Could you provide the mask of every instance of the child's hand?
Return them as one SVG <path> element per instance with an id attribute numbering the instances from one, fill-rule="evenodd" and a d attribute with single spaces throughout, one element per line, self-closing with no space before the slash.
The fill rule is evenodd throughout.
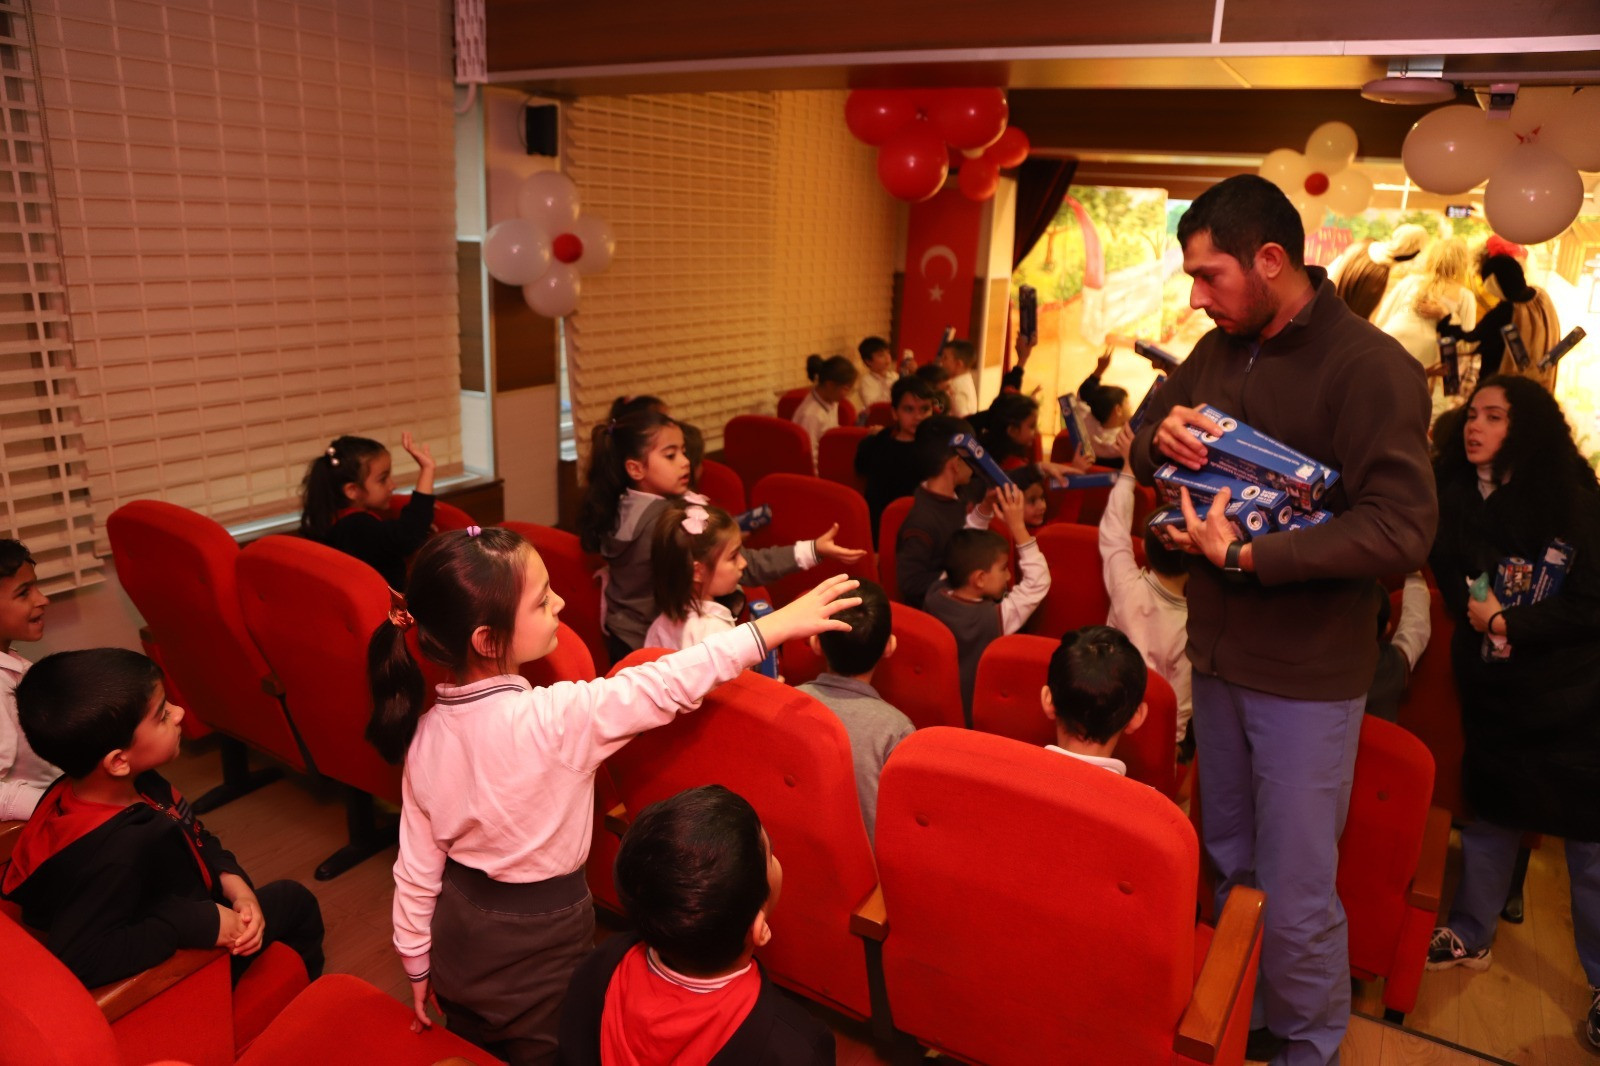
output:
<path id="1" fill-rule="evenodd" d="M 411 433 L 407 431 L 402 433 L 401 440 L 402 447 L 414 460 L 420 469 L 425 471 L 434 469 L 436 465 L 429 446 L 425 443 L 419 443 L 415 442 Z"/>
<path id="2" fill-rule="evenodd" d="M 837 575 L 823 581 L 814 588 L 778 610 L 755 621 L 755 625 L 769 649 L 774 649 L 789 640 L 808 637 L 829 630 L 849 631 L 849 625 L 831 618 L 838 612 L 860 604 L 861 598 L 847 595 L 860 583 L 846 575 Z"/>
<path id="3" fill-rule="evenodd" d="M 866 549 L 851 549 L 836 545 L 834 540 L 839 528 L 838 523 L 834 523 L 825 533 L 815 539 L 816 552 L 819 558 L 831 558 L 847 563 L 855 562 L 866 555 Z"/>
<path id="4" fill-rule="evenodd" d="M 1024 519 L 1025 511 L 1025 495 L 1014 485 L 1005 485 L 1000 490 L 998 504 L 999 516 L 1004 522 L 1017 543 L 1021 543 L 1029 539 Z"/>
<path id="5" fill-rule="evenodd" d="M 219 929 L 215 943 L 215 947 L 227 947 L 231 949 L 243 931 L 243 923 L 240 915 L 222 904 L 215 904 L 219 912 Z"/>
<path id="6" fill-rule="evenodd" d="M 262 945 L 265 931 L 265 920 L 256 897 L 252 894 L 242 896 L 233 900 L 233 911 L 239 916 L 241 927 L 240 932 L 232 947 L 232 954 L 243 956 L 251 955 L 259 951 Z"/>
<path id="7" fill-rule="evenodd" d="M 414 1033 L 420 1033 L 426 1029 L 431 1029 L 434 1023 L 427 1010 L 430 1005 L 442 1014 L 441 1010 L 431 988 L 431 981 L 425 979 L 411 982 L 414 1015 L 411 1021 L 411 1028 Z"/>
<path id="8" fill-rule="evenodd" d="M 1114 442 L 1115 448 L 1124 461 L 1124 469 L 1130 469 L 1131 458 L 1130 456 L 1134 433 L 1129 425 L 1124 424 L 1117 432 Z"/>
<path id="9" fill-rule="evenodd" d="M 1095 376 L 1098 377 L 1104 374 L 1109 367 L 1113 356 L 1113 348 L 1108 344 L 1103 352 L 1097 360 L 1095 368 Z"/>
<path id="10" fill-rule="evenodd" d="M 1030 335 L 1018 332 L 1015 344 L 1018 366 L 1025 367 L 1030 356 L 1036 345 L 1036 338 Z"/>

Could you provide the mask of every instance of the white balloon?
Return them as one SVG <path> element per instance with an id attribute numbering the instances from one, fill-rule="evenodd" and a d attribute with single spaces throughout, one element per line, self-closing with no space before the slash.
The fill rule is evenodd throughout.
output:
<path id="1" fill-rule="evenodd" d="M 483 255 L 485 266 L 492 277 L 506 284 L 520 286 L 528 284 L 541 276 L 548 268 L 551 258 L 550 240 L 546 232 L 534 223 L 520 218 L 501 222 L 490 229 L 483 243 Z"/>
<path id="2" fill-rule="evenodd" d="M 1507 122 L 1489 120 L 1476 106 L 1452 105 L 1425 114 L 1409 131 L 1402 146 L 1402 159 L 1406 173 L 1415 184 L 1427 191 L 1444 195 L 1454 195 L 1469 191 L 1487 178 L 1517 142 Z"/>
<path id="3" fill-rule="evenodd" d="M 1329 209 L 1337 215 L 1347 217 L 1358 215 L 1368 207 L 1374 186 L 1366 173 L 1354 168 L 1347 168 L 1331 175 L 1329 188 L 1324 198 Z"/>
<path id="4" fill-rule="evenodd" d="M 616 238 L 610 224 L 605 219 L 591 215 L 581 215 L 572 231 L 582 242 L 583 252 L 575 264 L 580 274 L 601 273 L 609 267 L 615 250 Z"/>
<path id="5" fill-rule="evenodd" d="M 1313 169 L 1329 173 L 1348 167 L 1355 155 L 1358 143 L 1356 133 L 1348 124 L 1338 121 L 1330 121 L 1318 126 L 1308 138 L 1305 154 Z"/>
<path id="6" fill-rule="evenodd" d="M 570 314 L 576 310 L 581 289 L 581 281 L 577 271 L 572 265 L 556 263 L 539 279 L 523 288 L 525 300 L 536 313 L 551 318 L 560 318 Z"/>
<path id="7" fill-rule="evenodd" d="M 1531 86 L 1520 89 L 1506 122 L 1514 134 L 1526 138 L 1542 128 L 1553 116 L 1564 109 L 1573 94 L 1572 87 Z"/>
<path id="8" fill-rule="evenodd" d="M 1298 197 L 1291 196 L 1290 200 L 1300 216 L 1305 234 L 1308 238 L 1322 226 L 1327 206 L 1322 196 L 1311 196 L 1302 190 Z"/>
<path id="9" fill-rule="evenodd" d="M 1561 155 L 1537 143 L 1526 143 L 1513 149 L 1491 176 L 1483 198 L 1486 220 L 1495 233 L 1512 242 L 1525 245 L 1541 243 L 1560 235 L 1576 218 L 1584 197 L 1583 183 L 1576 169 Z"/>
<path id="10" fill-rule="evenodd" d="M 1580 90 L 1546 121 L 1539 136 L 1538 143 L 1559 153 L 1580 170 L 1595 171 L 1600 169 L 1600 86 L 1592 86 Z"/>
<path id="11" fill-rule="evenodd" d="M 560 233 L 571 229 L 579 214 L 578 190 L 569 177 L 557 171 L 541 171 L 530 176 L 523 182 L 518 194 L 518 209 L 520 217 L 542 225 L 550 233 Z"/>
<path id="12" fill-rule="evenodd" d="M 1304 194 L 1304 180 L 1310 172 L 1310 166 L 1305 156 L 1294 149 L 1280 148 L 1269 153 L 1264 159 L 1258 171 L 1259 175 L 1276 185 L 1291 198 Z"/>

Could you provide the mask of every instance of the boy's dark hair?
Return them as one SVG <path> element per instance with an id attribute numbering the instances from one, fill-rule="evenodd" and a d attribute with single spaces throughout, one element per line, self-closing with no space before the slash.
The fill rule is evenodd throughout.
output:
<path id="1" fill-rule="evenodd" d="M 958 433 L 973 434 L 972 426 L 962 419 L 946 415 L 932 415 L 919 424 L 913 441 L 919 481 L 939 475 L 950 457 L 955 454 L 950 447 L 950 439 Z"/>
<path id="2" fill-rule="evenodd" d="M 834 355 L 826 358 L 813 353 L 806 359 L 806 372 L 808 379 L 818 385 L 829 383 L 848 387 L 854 384 L 858 375 L 856 368 L 848 359 L 841 355 Z"/>
<path id="3" fill-rule="evenodd" d="M 8 578 L 13 576 L 25 565 L 37 565 L 27 547 L 18 540 L 7 538 L 0 538 L 0 578 Z"/>
<path id="4" fill-rule="evenodd" d="M 666 427 L 678 425 L 673 419 L 653 409 L 646 409 L 594 426 L 587 482 L 578 517 L 578 531 L 584 551 L 597 552 L 603 539 L 616 527 L 621 499 L 630 483 L 625 466 L 626 460 L 641 460 L 652 447 L 659 432 Z"/>
<path id="5" fill-rule="evenodd" d="M 1009 553 L 1009 544 L 1005 537 L 991 530 L 961 529 L 953 535 L 946 551 L 945 565 L 951 589 L 965 586 L 974 572 L 988 569 Z"/>
<path id="6" fill-rule="evenodd" d="M 767 855 L 761 841 L 762 827 L 754 808 L 744 799 L 720 784 L 690 789 L 646 807 L 635 819 L 622 840 L 613 870 L 620 899 L 646 944 L 655 949 L 669 968 L 691 975 L 710 975 L 730 967 L 743 953 L 749 928 L 768 898 Z"/>
<path id="7" fill-rule="evenodd" d="M 862 600 L 858 606 L 839 612 L 835 617 L 849 625 L 849 631 L 825 631 L 819 635 L 819 645 L 832 673 L 846 676 L 858 676 L 872 670 L 881 659 L 890 637 L 892 620 L 890 604 L 882 587 L 875 582 L 862 580 L 854 594 Z"/>
<path id="8" fill-rule="evenodd" d="M 975 348 L 971 341 L 956 339 L 941 345 L 940 352 L 941 356 L 945 351 L 953 352 L 962 364 L 969 369 L 976 365 L 977 359 Z"/>
<path id="9" fill-rule="evenodd" d="M 1128 391 L 1121 386 L 1109 385 L 1102 385 L 1092 391 L 1085 401 L 1096 421 L 1103 424 L 1128 398 Z"/>
<path id="10" fill-rule="evenodd" d="M 1144 542 L 1146 562 L 1148 568 L 1158 574 L 1169 576 L 1178 576 L 1187 572 L 1186 553 L 1169 547 L 1162 541 L 1158 533 L 1147 524 L 1144 531 Z"/>
<path id="11" fill-rule="evenodd" d="M 934 399 L 934 387 L 917 374 L 911 374 L 897 379 L 891 387 L 891 407 L 898 407 L 905 396 L 909 394 L 919 399 L 930 401 Z"/>
<path id="12" fill-rule="evenodd" d="M 1186 247 L 1191 237 L 1200 232 L 1209 232 L 1214 247 L 1236 259 L 1247 273 L 1251 270 L 1257 253 L 1266 243 L 1276 243 L 1283 248 L 1291 265 L 1298 270 L 1304 270 L 1305 231 L 1300 216 L 1285 194 L 1273 183 L 1257 175 L 1241 174 L 1222 180 L 1196 198 L 1178 221 L 1177 234 L 1180 247 Z"/>
<path id="13" fill-rule="evenodd" d="M 113 750 L 129 748 L 162 676 L 154 661 L 139 653 L 119 648 L 97 648 L 54 653 L 42 659 L 25 673 L 15 690 L 19 723 L 34 752 L 75 780 L 86 776 Z"/>
<path id="14" fill-rule="evenodd" d="M 622 395 L 615 398 L 611 406 L 608 417 L 613 420 L 624 418 L 630 415 L 650 411 L 660 414 L 664 413 L 667 406 L 666 402 L 660 398 L 652 395 L 640 395 L 634 396 Z"/>
<path id="15" fill-rule="evenodd" d="M 913 376 L 926 382 L 934 392 L 938 387 L 949 379 L 949 373 L 935 361 L 918 367 Z"/>
<path id="16" fill-rule="evenodd" d="M 886 339 L 875 335 L 864 338 L 858 346 L 858 353 L 861 360 L 864 364 L 873 356 L 880 352 L 890 350 L 891 346 Z"/>
<path id="17" fill-rule="evenodd" d="M 1096 743 L 1107 743 L 1126 727 L 1144 698 L 1148 668 L 1139 652 L 1122 632 L 1109 626 L 1090 626 L 1065 634 L 1050 661 L 1047 681 L 1058 723 L 1071 735 Z"/>
<path id="18" fill-rule="evenodd" d="M 381 442 L 365 437 L 343 435 L 333 440 L 324 452 L 311 461 L 302 482 L 303 507 L 300 525 L 300 535 L 315 540 L 325 540 L 340 512 L 351 504 L 344 492 L 344 485 L 362 483 L 366 478 L 369 462 L 388 450 Z"/>

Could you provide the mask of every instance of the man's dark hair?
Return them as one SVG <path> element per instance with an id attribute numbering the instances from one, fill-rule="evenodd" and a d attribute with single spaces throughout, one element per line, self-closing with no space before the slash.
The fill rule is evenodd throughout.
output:
<path id="1" fill-rule="evenodd" d="M 862 580 L 854 594 L 862 600 L 859 605 L 840 612 L 834 617 L 850 625 L 849 631 L 828 630 L 819 635 L 819 644 L 831 671 L 842 676 L 858 676 L 872 670 L 881 659 L 891 634 L 891 610 L 889 601 L 881 586 L 869 580 Z"/>
<path id="2" fill-rule="evenodd" d="M 89 774 L 110 751 L 129 748 L 161 679 L 161 671 L 151 659 L 136 652 L 118 648 L 99 648 L 52 653 L 25 672 L 15 691 L 19 722 L 30 746 L 40 757 L 60 768 L 69 777 L 79 779 Z"/>
<path id="3" fill-rule="evenodd" d="M 27 548 L 20 541 L 8 538 L 0 539 L 0 578 L 8 578 L 13 576 L 25 565 L 36 565 Z"/>
<path id="4" fill-rule="evenodd" d="M 961 529 L 953 535 L 946 551 L 945 566 L 951 588 L 960 588 L 966 584 L 974 572 L 988 569 L 1009 552 L 1009 546 L 1005 537 L 991 530 Z"/>
<path id="5" fill-rule="evenodd" d="M 1058 723 L 1070 734 L 1094 743 L 1106 743 L 1126 727 L 1144 698 L 1148 668 L 1139 652 L 1122 632 L 1109 626 L 1089 626 L 1064 635 L 1049 664 L 1047 681 Z"/>
<path id="6" fill-rule="evenodd" d="M 878 352 L 890 350 L 891 346 L 887 340 L 878 336 L 868 336 L 858 344 L 858 355 L 864 364 Z"/>
<path id="7" fill-rule="evenodd" d="M 751 804 L 720 784 L 690 789 L 643 809 L 622 839 L 614 869 L 616 886 L 623 905 L 644 940 L 670 968 L 691 975 L 712 975 L 731 966 L 742 954 L 750 926 L 768 898 L 767 855 L 761 843 L 761 823 Z"/>
<path id="8" fill-rule="evenodd" d="M 1200 232 L 1209 232 L 1213 246 L 1236 259 L 1245 271 L 1251 271 L 1257 252 L 1268 242 L 1282 246 L 1291 265 L 1297 270 L 1304 270 L 1305 231 L 1299 214 L 1284 193 L 1273 183 L 1256 175 L 1245 174 L 1227 178 L 1201 194 L 1181 216 L 1176 230 L 1180 246 L 1186 247 L 1191 237 Z"/>
<path id="9" fill-rule="evenodd" d="M 898 407 L 905 396 L 909 394 L 917 398 L 931 402 L 934 398 L 934 387 L 921 377 L 914 374 L 899 378 L 891 387 L 891 407 Z"/>
<path id="10" fill-rule="evenodd" d="M 914 439 L 918 480 L 925 480 L 938 475 L 954 452 L 950 447 L 950 441 L 957 433 L 974 434 L 973 428 L 966 420 L 947 415 L 932 415 L 919 424 Z"/>

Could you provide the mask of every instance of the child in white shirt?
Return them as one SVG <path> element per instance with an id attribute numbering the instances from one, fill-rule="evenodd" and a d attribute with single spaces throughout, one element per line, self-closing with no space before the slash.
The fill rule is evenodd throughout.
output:
<path id="1" fill-rule="evenodd" d="M 945 413 L 958 418 L 969 418 L 980 410 L 973 372 L 977 362 L 976 350 L 970 341 L 952 340 L 940 347 L 938 361 L 948 376 L 948 407 Z"/>
<path id="2" fill-rule="evenodd" d="M 681 500 L 670 501 L 657 520 L 651 557 L 657 606 L 660 612 L 645 635 L 644 647 L 686 648 L 705 640 L 708 636 L 735 628 L 734 614 L 717 599 L 734 593 L 746 568 L 741 532 L 731 515 L 692 493 Z"/>
<path id="3" fill-rule="evenodd" d="M 865 370 L 857 379 L 855 390 L 855 400 L 858 411 L 858 423 L 863 423 L 869 407 L 874 403 L 892 403 L 891 391 L 899 376 L 894 366 L 892 350 L 887 340 L 876 336 L 864 338 L 857 349 Z"/>
<path id="4" fill-rule="evenodd" d="M 759 621 L 709 638 L 691 649 L 599 679 L 534 689 L 516 670 L 553 650 L 562 603 L 537 552 L 513 530 L 473 527 L 440 535 L 423 547 L 408 578 L 406 594 L 373 634 L 368 662 L 375 705 L 366 735 L 388 761 L 404 763 L 399 853 L 395 866 L 394 941 L 412 983 L 415 1031 L 433 1025 L 426 1008 L 434 992 L 452 1031 L 513 1061 L 547 1061 L 554 1055 L 560 1000 L 578 963 L 592 946 L 594 918 L 583 874 L 592 832 L 595 773 L 604 759 L 635 735 L 696 707 L 705 692 L 759 662 L 773 646 L 846 625 L 831 616 L 861 602 L 848 594 L 856 582 L 837 576 Z M 425 715 L 422 675 L 407 646 L 405 630 L 416 624 L 425 654 L 453 675 Z"/>
<path id="5" fill-rule="evenodd" d="M 1042 712 L 1055 724 L 1057 743 L 1046 748 L 1126 776 L 1126 764 L 1112 755 L 1122 734 L 1135 732 L 1144 723 L 1147 713 L 1144 695 L 1148 672 L 1139 652 L 1122 632 L 1108 626 L 1090 626 L 1065 634 L 1050 661 L 1046 684 L 1041 691 Z"/>
<path id="6" fill-rule="evenodd" d="M 38 588 L 34 562 L 25 546 L 13 539 L 0 539 L 0 821 L 27 821 L 47 787 L 62 774 L 60 770 L 33 752 L 19 725 L 14 690 L 31 663 L 12 651 L 13 641 L 37 641 L 43 637 L 43 611 L 49 600 Z"/>
<path id="7" fill-rule="evenodd" d="M 851 390 L 856 383 L 858 376 L 855 366 L 845 357 L 837 355 L 826 358 L 814 354 L 807 357 L 806 374 L 815 385 L 795 411 L 791 420 L 805 429 L 810 439 L 814 471 L 821 437 L 829 429 L 839 426 L 839 403 Z"/>

